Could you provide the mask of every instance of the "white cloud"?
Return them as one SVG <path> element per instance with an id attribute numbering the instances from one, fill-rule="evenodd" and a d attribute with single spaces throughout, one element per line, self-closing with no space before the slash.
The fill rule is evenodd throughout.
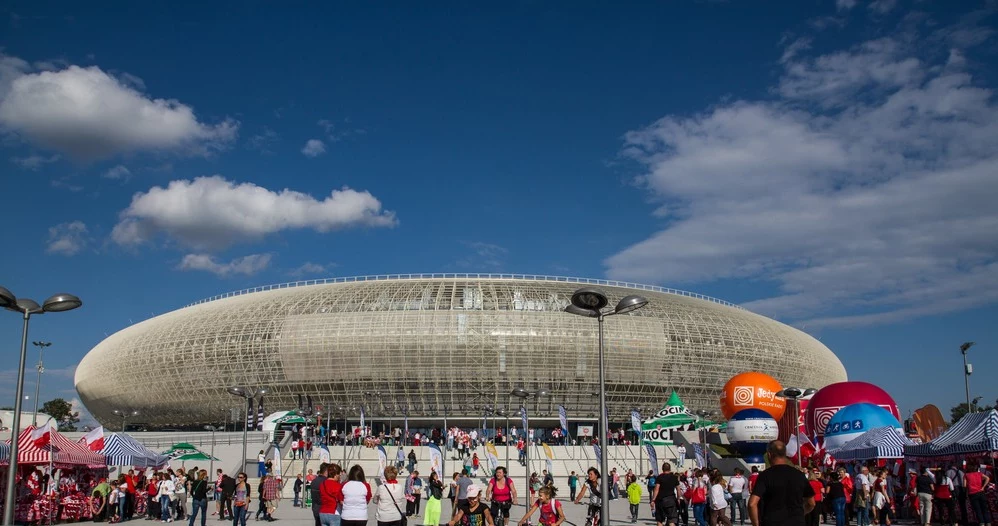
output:
<path id="1" fill-rule="evenodd" d="M 116 180 L 126 180 L 131 177 L 131 173 L 129 169 L 123 165 L 116 165 L 108 170 L 102 174 L 102 177 L 109 179 Z"/>
<path id="2" fill-rule="evenodd" d="M 836 6 L 837 10 L 842 11 L 847 11 L 853 8 L 857 4 L 857 0 L 836 0 Z"/>
<path id="3" fill-rule="evenodd" d="M 306 156 L 313 158 L 323 154 L 326 152 L 324 143 L 320 140 L 316 139 L 309 139 L 300 151 Z"/>
<path id="4" fill-rule="evenodd" d="M 135 195 L 129 207 L 120 214 L 121 219 L 112 232 L 113 240 L 122 245 L 134 245 L 150 241 L 162 233 L 184 245 L 204 250 L 217 250 L 238 242 L 255 240 L 283 230 L 309 228 L 321 233 L 353 227 L 391 227 L 397 223 L 394 213 L 382 210 L 381 202 L 368 192 L 344 188 L 333 191 L 321 201 L 307 194 L 287 189 L 275 192 L 251 183 L 235 183 L 216 175 L 188 180 L 174 180 L 165 188 L 157 186 Z"/>
<path id="5" fill-rule="evenodd" d="M 780 294 L 746 304 L 754 310 L 792 320 L 806 320 L 808 327 L 888 323 L 917 316 L 965 309 L 998 301 L 998 181 L 998 108 L 991 92 L 965 70 L 963 61 L 910 47 L 921 40 L 904 35 L 866 42 L 850 50 L 814 57 L 790 56 L 773 101 L 734 100 L 694 116 L 667 116 L 650 126 L 627 134 L 624 153 L 646 167 L 640 181 L 660 201 L 659 220 L 665 220 L 662 230 L 606 260 L 611 278 L 676 283 L 745 277 L 777 284 Z"/>
<path id="6" fill-rule="evenodd" d="M 206 271 L 221 277 L 227 277 L 236 274 L 250 276 L 268 268 L 272 258 L 272 254 L 254 254 L 234 259 L 228 262 L 219 262 L 213 256 L 206 254 L 186 254 L 176 269 L 187 271 Z"/>
<path id="7" fill-rule="evenodd" d="M 262 131 L 259 133 L 250 137 L 247 142 L 248 147 L 261 153 L 269 154 L 273 153 L 273 147 L 280 141 L 280 136 L 273 130 L 265 126 Z"/>
<path id="8" fill-rule="evenodd" d="M 49 234 L 46 252 L 52 254 L 56 254 L 70 256 L 77 254 L 89 244 L 88 230 L 85 224 L 81 221 L 74 221 L 72 222 L 62 223 L 49 228 Z"/>
<path id="9" fill-rule="evenodd" d="M 50 156 L 42 156 L 33 154 L 25 157 L 15 157 L 11 158 L 12 162 L 27 170 L 36 171 L 46 164 L 50 164 L 58 161 L 61 157 L 57 154 Z"/>
<path id="10" fill-rule="evenodd" d="M 878 14 L 885 14 L 891 11 L 895 8 L 897 4 L 897 0 L 874 0 L 868 5 L 868 9 Z"/>
<path id="11" fill-rule="evenodd" d="M 214 125 L 205 124 L 197 119 L 192 108 L 175 100 L 149 97 L 135 88 L 137 77 L 129 76 L 124 81 L 95 67 L 69 66 L 62 70 L 32 72 L 23 62 L 11 57 L 2 57 L 0 70 L 0 126 L 25 138 L 36 144 L 83 160 L 100 159 L 127 152 L 171 150 L 205 154 L 227 147 L 237 136 L 238 123 L 228 119 Z"/>
<path id="12" fill-rule="evenodd" d="M 292 270 L 288 273 L 290 276 L 299 278 L 304 277 L 316 277 L 322 275 L 327 274 L 334 265 L 326 265 L 310 262 L 306 262 L 297 268 Z"/>
<path id="13" fill-rule="evenodd" d="M 506 248 L 495 244 L 479 241 L 461 243 L 469 249 L 471 253 L 457 261 L 457 266 L 473 269 L 500 269 L 504 264 L 505 258 L 508 252 Z"/>

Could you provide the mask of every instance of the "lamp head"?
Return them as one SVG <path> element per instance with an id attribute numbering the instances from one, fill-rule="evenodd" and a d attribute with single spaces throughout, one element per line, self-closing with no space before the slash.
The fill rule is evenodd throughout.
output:
<path id="1" fill-rule="evenodd" d="M 966 354 L 969 349 L 974 345 L 975 345 L 975 342 L 964 342 L 960 347 L 961 352 L 965 354 Z"/>
<path id="2" fill-rule="evenodd" d="M 575 291 L 572 296 L 571 301 L 572 305 L 584 310 L 598 311 L 607 306 L 608 302 L 607 296 L 600 290 L 592 287 L 584 287 Z"/>
<path id="3" fill-rule="evenodd" d="M 235 396 L 246 397 L 246 390 L 242 387 L 237 386 L 227 387 L 227 392 Z"/>
<path id="4" fill-rule="evenodd" d="M 800 388 L 789 387 L 782 390 L 776 393 L 776 395 L 784 398 L 795 399 L 802 397 L 803 392 Z"/>
<path id="5" fill-rule="evenodd" d="M 259 387 L 261 388 L 257 388 L 255 394 L 258 395 L 264 395 L 268 393 L 268 388 L 264 387 Z"/>
<path id="6" fill-rule="evenodd" d="M 807 397 L 813 395 L 817 392 L 817 389 L 813 388 L 808 388 L 806 389 L 805 389 L 802 395 L 802 397 Z"/>
<path id="7" fill-rule="evenodd" d="M 526 391 L 526 389 L 518 387 L 513 389 L 510 394 L 519 398 L 527 398 L 529 395 L 528 391 Z"/>
<path id="8" fill-rule="evenodd" d="M 620 300 L 614 310 L 615 314 L 622 314 L 634 311 L 643 307 L 648 304 L 648 300 L 644 297 L 639 295 L 628 295 Z"/>
<path id="9" fill-rule="evenodd" d="M 16 306 L 12 309 L 27 314 L 41 314 L 45 312 L 39 304 L 33 300 L 26 298 L 21 298 L 16 301 Z"/>
<path id="10" fill-rule="evenodd" d="M 45 312 L 61 312 L 75 309 L 82 306 L 82 301 L 76 296 L 71 294 L 61 293 L 50 297 L 43 302 L 43 308 Z"/>
<path id="11" fill-rule="evenodd" d="M 573 304 L 566 306 L 564 311 L 571 314 L 578 315 L 586 317 L 599 317 L 599 312 L 594 310 L 584 309 L 577 306 Z"/>
<path id="12" fill-rule="evenodd" d="M 547 396 L 550 394 L 548 390 L 543 388 L 536 393 L 537 398 L 538 397 Z"/>
<path id="13" fill-rule="evenodd" d="M 16 306 L 17 300 L 15 295 L 8 289 L 4 287 L 0 287 L 0 308 L 5 308 L 10 309 Z"/>

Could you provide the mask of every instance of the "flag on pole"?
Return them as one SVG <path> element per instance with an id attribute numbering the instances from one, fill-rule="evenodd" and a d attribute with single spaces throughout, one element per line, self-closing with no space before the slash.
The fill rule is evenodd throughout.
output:
<path id="1" fill-rule="evenodd" d="M 404 429 L 403 440 L 407 439 L 409 435 L 408 419 L 408 415 L 406 410 L 404 416 Z"/>
<path id="2" fill-rule="evenodd" d="M 282 478 L 282 459 L 279 447 L 275 444 L 273 448 L 273 476 L 279 480 L 283 479 Z"/>
<path id="3" fill-rule="evenodd" d="M 104 441 L 103 428 L 102 426 L 98 426 L 82 437 L 81 441 L 92 451 L 101 451 L 104 447 Z"/>
<path id="4" fill-rule="evenodd" d="M 442 468 L 443 466 L 441 450 L 437 444 L 430 443 L 429 447 L 430 459 L 430 471 L 437 473 L 438 477 L 443 478 Z"/>
<path id="5" fill-rule="evenodd" d="M 50 428 L 48 425 L 43 425 L 42 427 L 38 427 L 33 430 L 30 435 L 30 442 L 37 448 L 42 448 L 49 444 L 51 439 Z"/>
<path id="6" fill-rule="evenodd" d="M 255 420 L 256 414 L 254 411 L 254 404 L 252 398 L 247 398 L 247 404 L 246 418 L 245 429 L 255 429 L 256 427 Z"/>
<path id="7" fill-rule="evenodd" d="M 640 412 L 636 410 L 632 410 L 631 414 L 631 418 L 632 428 L 636 434 L 641 432 L 641 417 Z"/>
<path id="8" fill-rule="evenodd" d="M 385 450 L 382 445 L 378 445 L 377 447 L 379 463 L 379 467 L 378 471 L 380 480 L 381 480 L 383 484 L 385 480 L 384 475 L 385 468 L 387 467 L 387 455 Z"/>
<path id="9" fill-rule="evenodd" d="M 325 443 L 321 443 L 319 450 L 319 455 L 320 463 L 324 462 L 329 464 L 331 457 L 328 447 Z"/>
<path id="10" fill-rule="evenodd" d="M 498 465 L 498 454 L 495 445 L 491 442 L 487 442 L 485 447 L 487 456 L 493 473 Z"/>
<path id="11" fill-rule="evenodd" d="M 524 405 L 520 405 L 521 418 L 521 422 L 524 434 L 525 441 L 529 440 L 528 435 L 528 418 L 527 411 Z"/>
<path id="12" fill-rule="evenodd" d="M 263 430 L 264 410 L 264 399 L 261 395 L 257 408 L 258 409 L 257 413 L 256 430 L 261 431 Z"/>
<path id="13" fill-rule="evenodd" d="M 658 464 L 656 452 L 654 445 L 650 443 L 646 443 L 645 446 L 646 450 L 653 473 L 656 477 L 659 473 Z"/>
<path id="14" fill-rule="evenodd" d="M 568 432 L 567 417 L 567 412 L 564 406 L 560 405 L 558 407 L 560 425 L 567 435 Z"/>
<path id="15" fill-rule="evenodd" d="M 601 449 L 598 443 L 594 443 L 593 446 L 596 459 L 598 464 L 602 462 L 601 457 L 602 457 L 601 450 Z"/>
<path id="16" fill-rule="evenodd" d="M 366 435 L 365 417 L 365 413 L 363 405 L 360 409 L 360 426 L 362 434 Z M 440 475 L 438 472 L 438 476 Z"/>
<path id="17" fill-rule="evenodd" d="M 695 457 L 699 468 L 702 469 L 707 466 L 706 456 L 702 445 L 698 443 L 694 443 L 693 446 Z"/>

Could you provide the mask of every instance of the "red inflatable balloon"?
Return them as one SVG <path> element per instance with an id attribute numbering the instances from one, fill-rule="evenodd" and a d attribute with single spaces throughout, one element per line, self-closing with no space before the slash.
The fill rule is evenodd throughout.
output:
<path id="1" fill-rule="evenodd" d="M 831 384 L 821 389 L 812 397 L 807 406 L 804 422 L 808 435 L 823 437 L 826 424 L 838 410 L 846 406 L 857 403 L 870 403 L 882 407 L 890 412 L 901 421 L 900 411 L 896 403 L 889 394 L 878 386 L 866 382 L 852 381 Z"/>

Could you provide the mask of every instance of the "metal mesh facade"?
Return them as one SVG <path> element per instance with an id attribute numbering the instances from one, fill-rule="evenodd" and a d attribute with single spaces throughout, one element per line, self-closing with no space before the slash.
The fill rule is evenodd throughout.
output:
<path id="1" fill-rule="evenodd" d="M 624 420 L 633 408 L 656 411 L 674 388 L 692 409 L 716 409 L 722 384 L 739 371 L 760 370 L 788 385 L 817 388 L 847 379 L 843 365 L 827 347 L 801 331 L 730 304 L 682 291 L 599 280 L 511 275 L 404 275 L 305 282 L 253 289 L 208 300 L 138 323 L 108 337 L 85 356 L 77 368 L 75 384 L 83 403 L 103 425 L 116 425 L 115 409 L 139 410 L 143 422 L 163 425 L 217 423 L 241 401 L 226 392 L 227 386 L 267 386 L 266 411 L 296 408 L 298 395 L 308 395 L 332 413 L 355 415 L 362 403 L 370 417 L 400 416 L 405 412 L 413 419 L 481 418 L 483 406 L 516 407 L 520 402 L 507 396 L 513 388 L 548 389 L 552 395 L 530 403 L 531 417 L 556 417 L 558 404 L 565 405 L 571 418 L 595 417 L 598 403 L 597 321 L 562 312 L 576 288 L 598 283 L 613 303 L 637 290 L 651 301 L 643 310 L 605 319 L 610 419 Z"/>

